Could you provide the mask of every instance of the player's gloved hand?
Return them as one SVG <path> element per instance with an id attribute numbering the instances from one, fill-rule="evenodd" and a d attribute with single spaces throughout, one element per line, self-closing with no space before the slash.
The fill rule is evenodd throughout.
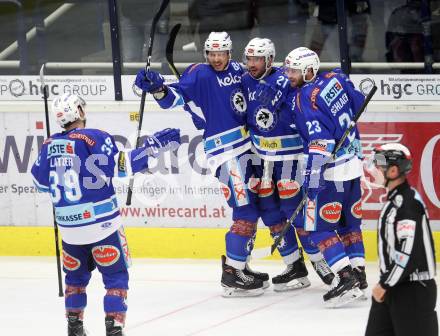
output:
<path id="1" fill-rule="evenodd" d="M 206 122 L 201 118 L 195 115 L 192 116 L 193 123 L 197 130 L 202 130 L 206 128 Z"/>
<path id="2" fill-rule="evenodd" d="M 144 148 L 146 148 L 149 156 L 156 157 L 160 155 L 160 153 L 170 150 L 174 150 L 178 148 L 181 144 L 180 133 L 180 129 L 174 128 L 167 128 L 153 134 L 152 136 L 148 136 L 144 144 Z"/>
<path id="3" fill-rule="evenodd" d="M 282 92 L 272 85 L 268 83 L 263 80 L 262 79 L 256 87 L 256 99 L 261 103 L 266 106 L 272 111 L 276 111 L 282 102 Z"/>
<path id="4" fill-rule="evenodd" d="M 184 109 L 188 112 L 190 113 L 193 123 L 197 130 L 204 130 L 206 127 L 206 121 L 193 112 L 188 104 L 185 103 L 184 105 Z"/>
<path id="5" fill-rule="evenodd" d="M 164 79 L 162 75 L 157 72 L 153 71 L 146 72 L 144 68 L 138 72 L 136 77 L 135 84 L 138 88 L 142 90 L 150 93 L 154 93 L 159 91 L 163 88 L 164 84 Z"/>
<path id="6" fill-rule="evenodd" d="M 320 192 L 325 189 L 324 168 L 325 163 L 328 161 L 329 157 L 324 155 L 314 154 L 309 156 L 307 163 L 307 167 L 303 173 L 304 178 L 302 187 L 305 192 L 307 192 L 307 195 L 310 200 L 314 200 Z"/>

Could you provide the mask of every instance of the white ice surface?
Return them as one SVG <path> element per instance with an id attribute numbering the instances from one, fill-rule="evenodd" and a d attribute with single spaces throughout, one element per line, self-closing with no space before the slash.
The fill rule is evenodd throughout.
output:
<path id="1" fill-rule="evenodd" d="M 262 297 L 250 298 L 222 298 L 220 283 L 220 261 L 204 260 L 159 260 L 133 259 L 133 266 L 130 270 L 130 284 L 126 332 L 127 336 L 168 335 L 172 336 L 203 335 L 208 336 L 253 335 L 329 335 L 348 336 L 363 335 L 371 301 L 359 301 L 339 309 L 327 309 L 323 307 L 322 296 L 327 289 L 320 281 L 308 262 L 307 265 L 312 286 L 306 289 L 291 292 L 275 293 L 270 286 Z M 38 258 L 0 257 L 0 335 L 17 336 L 53 336 L 66 335 L 66 327 L 63 298 L 57 297 L 56 267 L 54 258 Z M 87 290 L 88 302 L 85 317 L 85 325 L 91 336 L 105 335 L 102 299 L 104 292 L 99 272 L 95 271 Z M 252 264 L 253 269 L 267 272 L 272 276 L 281 272 L 285 266 L 279 261 L 259 261 Z M 375 284 L 378 278 L 378 267 L 376 263 L 367 264 L 367 271 L 370 287 Z"/>

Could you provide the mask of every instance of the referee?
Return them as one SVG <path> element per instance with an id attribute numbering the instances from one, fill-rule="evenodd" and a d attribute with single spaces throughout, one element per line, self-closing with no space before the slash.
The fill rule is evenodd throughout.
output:
<path id="1" fill-rule="evenodd" d="M 380 279 L 372 291 L 373 298 L 368 320 L 365 336 L 438 336 L 438 325 L 437 314 L 435 310 L 437 291 L 436 283 L 434 279 L 436 272 L 436 264 L 433 240 L 428 218 L 423 202 L 418 192 L 409 185 L 405 175 L 411 170 L 412 164 L 411 156 L 407 147 L 397 143 L 391 143 L 382 145 L 374 151 L 374 163 L 383 176 L 383 185 L 389 189 L 387 200 L 381 213 L 378 224 L 378 249 L 380 269 Z"/>

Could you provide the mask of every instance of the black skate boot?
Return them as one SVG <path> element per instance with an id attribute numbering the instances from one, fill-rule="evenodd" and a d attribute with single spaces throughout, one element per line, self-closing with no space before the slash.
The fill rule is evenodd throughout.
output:
<path id="1" fill-rule="evenodd" d="M 262 281 L 263 283 L 263 289 L 265 289 L 269 287 L 270 286 L 269 281 L 269 274 L 267 273 L 255 271 L 251 269 L 248 263 L 246 263 L 245 268 L 243 271 L 244 274 L 249 276 L 253 276 L 253 277 Z"/>
<path id="2" fill-rule="evenodd" d="M 365 290 L 368 286 L 367 280 L 366 277 L 365 266 L 360 266 L 353 268 L 353 270 L 357 279 L 359 282 L 359 287 L 361 290 Z"/>
<path id="3" fill-rule="evenodd" d="M 328 292 L 323 296 L 324 301 L 327 307 L 333 308 L 342 306 L 351 302 L 363 296 L 362 292 L 359 288 L 359 283 L 353 270 L 351 266 L 347 266 L 338 272 L 338 276 L 334 280 L 334 287 Z"/>
<path id="4" fill-rule="evenodd" d="M 87 336 L 83 326 L 83 322 L 79 317 L 80 314 L 76 312 L 69 312 L 67 316 L 68 326 L 68 336 Z"/>
<path id="5" fill-rule="evenodd" d="M 263 286 L 263 281 L 252 276 L 244 274 L 244 272 L 231 266 L 226 264 L 226 256 L 221 256 L 223 272 L 222 273 L 221 284 L 224 290 L 223 297 L 237 297 L 256 296 L 260 295 L 264 293 Z"/>
<path id="6" fill-rule="evenodd" d="M 333 273 L 325 260 L 326 259 L 322 259 L 316 262 L 311 261 L 312 265 L 316 272 L 323 282 L 327 285 L 331 285 L 335 277 L 334 273 Z"/>
<path id="7" fill-rule="evenodd" d="M 303 255 L 300 248 L 300 258 L 296 261 L 291 264 L 287 265 L 286 269 L 280 274 L 272 278 L 272 282 L 274 286 L 274 291 L 280 292 L 298 289 L 305 288 L 310 286 L 310 282 L 307 277 L 308 273 L 307 269 L 305 265 Z"/>
<path id="8" fill-rule="evenodd" d="M 363 295 L 361 299 L 364 300 L 368 300 L 368 295 L 366 292 L 368 285 L 366 277 L 365 266 L 360 266 L 353 268 L 353 270 L 357 279 L 359 283 L 359 287 L 363 294 Z"/>
<path id="9" fill-rule="evenodd" d="M 123 336 L 125 335 L 123 332 L 123 325 L 114 319 L 114 317 L 110 316 L 106 316 L 105 318 L 106 336 Z"/>

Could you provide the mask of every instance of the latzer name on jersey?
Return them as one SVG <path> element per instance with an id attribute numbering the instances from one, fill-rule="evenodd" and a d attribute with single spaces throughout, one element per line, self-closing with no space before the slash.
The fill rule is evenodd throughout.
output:
<path id="1" fill-rule="evenodd" d="M 327 106 L 330 106 L 331 104 L 341 92 L 342 92 L 343 88 L 339 81 L 338 82 L 337 78 L 333 78 L 326 86 L 322 91 L 320 95 L 324 100 Z"/>

